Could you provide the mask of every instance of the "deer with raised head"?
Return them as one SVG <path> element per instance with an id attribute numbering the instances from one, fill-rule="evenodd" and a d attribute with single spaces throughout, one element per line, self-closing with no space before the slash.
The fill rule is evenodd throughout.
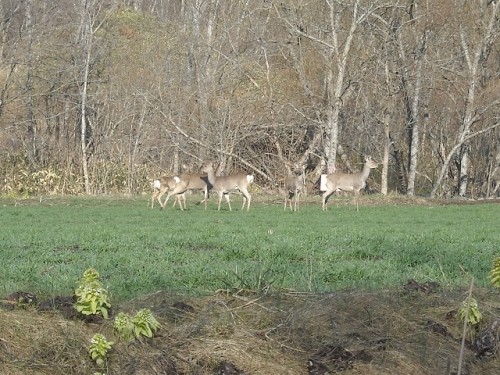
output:
<path id="1" fill-rule="evenodd" d="M 370 157 L 366 157 L 364 166 L 362 171 L 358 173 L 332 173 L 327 175 L 326 180 L 326 189 L 322 196 L 322 209 L 327 211 L 327 203 L 328 199 L 336 190 L 349 191 L 353 191 L 357 211 L 359 211 L 359 199 L 360 191 L 365 188 L 367 179 L 369 176 L 371 169 L 375 168 L 379 165 Z"/>
<path id="2" fill-rule="evenodd" d="M 285 191 L 284 210 L 286 210 L 288 202 L 290 203 L 290 210 L 295 211 L 299 211 L 300 201 L 300 194 L 305 192 L 305 176 L 303 172 L 300 176 L 291 176 L 286 178 L 285 183 Z M 292 208 L 292 197 L 294 202 L 294 206 Z"/>
<path id="3" fill-rule="evenodd" d="M 162 206 L 162 209 L 166 205 L 171 196 L 175 195 L 177 200 L 178 195 L 183 195 L 187 190 L 196 191 L 201 191 L 204 193 L 204 197 L 205 209 L 206 210 L 207 206 L 207 202 L 209 191 L 212 187 L 212 186 L 208 180 L 208 176 L 206 175 L 191 173 L 183 173 L 177 177 L 178 181 L 174 188 L 168 192 L 167 196 Z M 185 210 L 186 206 L 184 203 L 184 209 L 181 204 L 181 210 Z"/>
<path id="4" fill-rule="evenodd" d="M 248 187 L 254 180 L 253 175 L 242 173 L 226 176 L 216 176 L 214 168 L 212 163 L 208 163 L 202 168 L 202 172 L 208 173 L 208 180 L 212 186 L 213 191 L 216 192 L 219 198 L 218 203 L 218 211 L 220 208 L 223 195 L 224 196 L 228 204 L 230 212 L 232 210 L 229 195 L 230 193 L 240 191 L 244 196 L 242 210 L 245 208 L 245 203 L 247 206 L 247 211 L 249 210 L 251 201 L 251 196 L 248 191 Z"/>
<path id="5" fill-rule="evenodd" d="M 163 176 L 159 179 L 153 180 L 153 191 L 151 201 L 151 208 L 154 209 L 154 204 L 155 198 L 159 203 L 162 209 L 163 207 L 161 200 L 162 196 L 169 191 L 173 190 L 178 182 L 180 181 L 178 177 Z M 185 194 L 176 195 L 176 199 L 174 202 L 174 208 L 177 201 L 179 204 L 182 208 L 182 201 L 184 202 L 184 206 L 186 205 L 186 201 Z"/>

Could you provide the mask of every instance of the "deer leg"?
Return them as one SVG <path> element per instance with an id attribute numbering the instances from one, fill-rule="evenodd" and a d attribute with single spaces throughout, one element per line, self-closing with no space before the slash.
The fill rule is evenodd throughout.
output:
<path id="1" fill-rule="evenodd" d="M 294 199 L 294 193 L 289 191 L 287 195 L 286 201 L 287 201 L 290 207 L 290 210 L 293 211 L 292 202 L 293 197 Z M 286 210 L 286 207 L 285 208 Z"/>
<path id="2" fill-rule="evenodd" d="M 187 209 L 186 200 L 185 192 L 184 194 L 183 192 L 179 197 L 179 203 L 181 206 L 182 208 L 182 202 L 184 203 L 184 209 Z M 181 200 L 182 198 L 182 201 Z"/>
<path id="3" fill-rule="evenodd" d="M 327 203 L 329 198 L 333 193 L 336 190 L 330 190 L 332 189 L 325 191 L 323 194 L 323 201 L 322 208 L 325 212 L 327 209 Z"/>
<path id="4" fill-rule="evenodd" d="M 162 206 L 162 210 L 165 207 L 172 194 L 172 191 L 170 191 L 167 195 L 167 196 Z M 161 202 L 160 203 L 161 205 Z"/>
<path id="5" fill-rule="evenodd" d="M 159 193 L 159 191 L 155 190 L 152 195 L 151 202 L 151 209 L 155 208 L 154 207 L 154 201 L 157 197 Z M 161 206 L 161 201 L 160 204 Z"/>
<path id="6" fill-rule="evenodd" d="M 229 210 L 232 211 L 232 209 L 230 203 L 230 199 L 229 194 L 224 194 L 224 196 L 229 207 Z"/>
<path id="7" fill-rule="evenodd" d="M 222 199 L 223 193 L 221 193 L 223 192 L 219 193 L 218 210 L 219 212 L 220 210 L 221 203 Z"/>
<path id="8" fill-rule="evenodd" d="M 154 191 L 152 195 L 151 202 L 151 206 L 152 210 L 154 206 L 154 201 L 157 196 L 158 192 L 156 191 Z"/>
<path id="9" fill-rule="evenodd" d="M 161 207 L 164 207 L 162 206 L 161 197 L 164 195 L 168 188 L 164 187 L 163 187 L 153 193 L 152 199 L 152 203 L 151 208 L 153 208 L 154 203 L 154 199 L 157 199 Z"/>
<path id="10" fill-rule="evenodd" d="M 249 210 L 250 202 L 250 195 L 247 193 L 243 193 L 243 201 L 242 210 L 244 210 L 245 206 L 245 202 L 247 205 L 247 211 Z"/>
<path id="11" fill-rule="evenodd" d="M 180 202 L 179 203 L 179 204 L 181 211 L 184 211 L 184 209 L 181 198 L 184 197 L 184 193 L 179 193 L 181 194 L 176 194 L 176 201 Z"/>
<path id="12" fill-rule="evenodd" d="M 207 210 L 207 206 L 208 194 L 208 189 L 204 189 L 204 196 L 205 210 Z"/>
<path id="13" fill-rule="evenodd" d="M 327 210 L 327 200 L 329 195 L 327 195 L 328 193 L 329 192 L 325 191 L 322 196 L 322 210 L 325 211 Z"/>
<path id="14" fill-rule="evenodd" d="M 244 189 L 241 190 L 241 191 L 245 199 L 243 202 L 243 205 L 242 210 L 244 209 L 245 205 L 245 201 L 246 199 L 247 207 L 247 211 L 249 211 L 251 200 L 251 196 L 246 188 Z"/>

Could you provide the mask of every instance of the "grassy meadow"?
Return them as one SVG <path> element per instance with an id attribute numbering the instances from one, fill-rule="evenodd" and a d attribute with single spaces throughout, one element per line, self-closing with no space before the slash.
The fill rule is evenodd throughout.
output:
<path id="1" fill-rule="evenodd" d="M 327 212 L 321 211 L 320 197 L 314 197 L 297 212 L 284 211 L 280 200 L 256 201 L 249 212 L 240 212 L 241 197 L 232 196 L 233 211 L 217 211 L 215 199 L 211 198 L 207 211 L 194 203 L 197 197 L 188 197 L 188 210 L 184 212 L 170 206 L 163 211 L 147 208 L 148 197 L 117 198 L 51 197 L 35 200 L 0 199 L 0 254 L 1 258 L 0 297 L 15 291 L 28 291 L 42 296 L 67 295 L 72 294 L 83 272 L 91 266 L 97 269 L 113 300 L 125 300 L 160 290 L 169 290 L 192 294 L 212 293 L 220 289 L 282 290 L 302 292 L 329 292 L 346 288 L 377 289 L 397 287 L 412 279 L 422 282 L 435 281 L 446 287 L 467 286 L 473 276 L 477 285 L 489 285 L 488 276 L 494 258 L 500 255 L 500 207 L 497 203 L 481 204 L 418 204 L 377 201 L 367 204 L 369 197 L 362 197 L 360 211 L 356 212 L 350 198 L 332 200 Z"/>

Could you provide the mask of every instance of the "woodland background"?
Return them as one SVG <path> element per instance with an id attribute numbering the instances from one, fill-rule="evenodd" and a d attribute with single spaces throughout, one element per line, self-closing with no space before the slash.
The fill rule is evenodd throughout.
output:
<path id="1" fill-rule="evenodd" d="M 69 194 L 138 193 L 151 190 L 151 180 L 159 175 L 198 170 L 203 160 L 217 161 L 221 174 L 243 169 L 255 175 L 257 186 L 272 190 L 282 185 L 284 176 L 305 171 L 309 181 L 332 169 L 352 172 L 360 169 L 366 154 L 382 163 L 374 173 L 371 188 L 379 192 L 432 196 L 497 197 L 500 193 L 500 83 L 499 6 L 496 0 L 314 0 L 310 1 L 218 0 L 1 0 L 0 11 L 0 194 Z"/>

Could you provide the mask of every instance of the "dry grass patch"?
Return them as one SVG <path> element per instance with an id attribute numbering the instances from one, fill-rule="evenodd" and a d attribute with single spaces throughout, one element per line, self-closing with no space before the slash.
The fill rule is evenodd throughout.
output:
<path id="1" fill-rule="evenodd" d="M 148 307 L 163 325 L 155 338 L 123 343 L 113 336 L 112 319 L 98 324 L 66 319 L 56 311 L 40 312 L 33 307 L 10 309 L 5 306 L 0 311 L 0 363 L 5 374 L 92 374 L 98 370 L 88 355 L 88 345 L 94 333 L 103 333 L 109 340 L 117 341 L 109 355 L 107 374 L 319 374 L 338 372 L 346 375 L 359 374 L 448 375 L 456 373 L 461 341 L 460 334 L 461 326 L 455 314 L 465 295 L 465 290 L 450 291 L 406 288 L 400 290 L 372 293 L 363 293 L 352 291 L 318 295 L 285 293 L 262 296 L 246 293 L 225 293 L 198 298 L 163 292 L 159 292 L 115 306 L 115 311 L 133 312 Z M 471 343 L 465 349 L 465 365 L 462 374 L 489 374 L 500 373 L 500 362 L 498 356 L 478 358 Z M 474 294 L 485 315 L 484 328 L 500 315 L 500 301 L 498 291 L 476 290 Z"/>

